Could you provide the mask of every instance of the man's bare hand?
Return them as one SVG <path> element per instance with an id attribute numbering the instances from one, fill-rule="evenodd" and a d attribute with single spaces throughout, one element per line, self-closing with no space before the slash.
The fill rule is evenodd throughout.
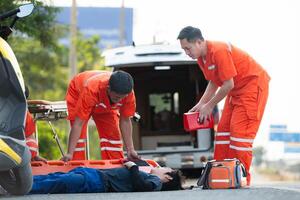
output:
<path id="1" fill-rule="evenodd" d="M 187 112 L 200 112 L 200 111 L 203 106 L 203 104 L 198 104 L 200 103 L 197 104 L 192 108 Z"/>
<path id="2" fill-rule="evenodd" d="M 206 104 L 202 106 L 199 111 L 199 123 L 203 123 L 205 120 L 210 119 L 210 116 L 212 112 L 213 108 L 214 107 L 212 107 L 208 104 Z"/>
<path id="3" fill-rule="evenodd" d="M 141 159 L 141 158 L 137 153 L 135 150 L 129 150 L 131 151 L 127 151 L 127 154 L 128 160 L 132 160 L 132 161 Z"/>

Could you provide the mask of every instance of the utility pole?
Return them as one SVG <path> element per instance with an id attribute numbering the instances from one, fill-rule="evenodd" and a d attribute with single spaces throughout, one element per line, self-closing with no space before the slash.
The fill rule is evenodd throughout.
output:
<path id="1" fill-rule="evenodd" d="M 119 46 L 124 46 L 125 44 L 124 45 L 125 39 L 125 13 L 124 0 L 122 0 L 122 4 L 120 10 L 120 17 L 119 32 Z"/>
<path id="2" fill-rule="evenodd" d="M 72 0 L 71 16 L 70 31 L 70 41 L 69 60 L 69 65 L 70 69 L 69 80 L 71 80 L 77 73 L 77 60 L 76 49 L 77 31 L 77 11 L 76 0 Z"/>

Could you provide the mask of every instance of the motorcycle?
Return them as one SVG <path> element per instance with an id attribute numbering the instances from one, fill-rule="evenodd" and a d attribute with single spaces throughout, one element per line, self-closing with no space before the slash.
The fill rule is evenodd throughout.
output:
<path id="1" fill-rule="evenodd" d="M 0 26 L 0 184 L 9 194 L 16 195 L 23 195 L 28 193 L 32 186 L 32 173 L 30 159 L 31 161 L 31 155 L 29 149 L 26 145 L 24 131 L 24 127 L 27 108 L 27 102 L 24 94 L 25 90 L 24 82 L 18 62 L 10 46 L 6 41 L 7 37 L 13 32 L 13 27 L 17 20 L 31 14 L 34 8 L 34 4 L 30 3 L 29 4 L 25 4 L 16 9 L 10 11 L 0 15 L 0 24 L 5 19 L 12 17 L 14 17 L 10 25 L 8 26 Z"/>

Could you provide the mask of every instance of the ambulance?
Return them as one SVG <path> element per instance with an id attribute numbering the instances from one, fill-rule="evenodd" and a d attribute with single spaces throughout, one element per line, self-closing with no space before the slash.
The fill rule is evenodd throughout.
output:
<path id="1" fill-rule="evenodd" d="M 134 145 L 137 151 L 143 158 L 155 160 L 162 166 L 166 166 L 179 169 L 194 169 L 203 168 L 203 164 L 208 160 L 212 159 L 213 153 L 213 129 L 202 129 L 190 132 L 186 132 L 183 127 L 183 114 L 193 107 L 203 94 L 208 83 L 205 79 L 195 60 L 193 60 L 186 55 L 179 45 L 161 44 L 151 44 L 153 45 L 130 46 L 115 48 L 104 51 L 105 66 L 111 67 L 115 70 L 122 70 L 131 74 L 134 79 L 134 88 L 136 99 L 136 111 L 142 118 L 137 122 L 133 122 L 133 137 Z"/>

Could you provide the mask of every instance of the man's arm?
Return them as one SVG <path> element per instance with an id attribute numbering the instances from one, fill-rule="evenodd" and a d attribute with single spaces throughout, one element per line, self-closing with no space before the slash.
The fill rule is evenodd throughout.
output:
<path id="1" fill-rule="evenodd" d="M 134 191 L 138 192 L 153 191 L 155 186 L 151 181 L 146 180 L 140 175 L 138 167 L 134 162 L 130 161 L 129 161 L 125 163 L 124 162 L 124 167 L 125 165 L 128 169 L 130 173 L 130 175 L 132 182 L 134 190 Z"/>
<path id="2" fill-rule="evenodd" d="M 218 104 L 216 103 L 219 103 L 223 98 L 227 96 L 227 95 L 234 87 L 234 82 L 232 77 L 231 79 L 230 79 L 226 81 L 225 80 L 222 86 L 221 86 L 219 91 L 216 94 L 207 104 L 209 104 L 212 108 Z"/>
<path id="3" fill-rule="evenodd" d="M 138 155 L 134 149 L 133 141 L 132 136 L 132 126 L 131 119 L 128 117 L 121 116 L 120 119 L 120 128 L 123 139 L 127 152 L 127 156 L 130 160 L 135 159 L 140 159 Z"/>
<path id="4" fill-rule="evenodd" d="M 78 117 L 76 117 L 74 122 L 71 128 L 70 135 L 69 133 L 68 149 L 67 154 L 61 160 L 68 161 L 72 158 L 76 145 L 81 133 L 82 126 L 84 122 L 83 120 L 82 120 Z"/>
<path id="5" fill-rule="evenodd" d="M 214 96 L 205 104 L 200 108 L 199 112 L 200 112 L 199 120 L 201 123 L 204 119 L 208 119 L 210 114 L 211 114 L 214 107 L 215 106 L 225 97 L 226 97 L 229 92 L 234 88 L 234 82 L 232 77 L 231 79 L 224 81 L 223 84 L 218 91 L 215 96 Z"/>
<path id="6" fill-rule="evenodd" d="M 209 81 L 209 82 L 205 91 L 205 92 L 199 101 L 193 108 L 188 111 L 191 112 L 195 112 L 199 111 L 201 107 L 212 99 L 215 94 L 216 90 L 217 92 L 218 86 L 211 81 Z"/>

